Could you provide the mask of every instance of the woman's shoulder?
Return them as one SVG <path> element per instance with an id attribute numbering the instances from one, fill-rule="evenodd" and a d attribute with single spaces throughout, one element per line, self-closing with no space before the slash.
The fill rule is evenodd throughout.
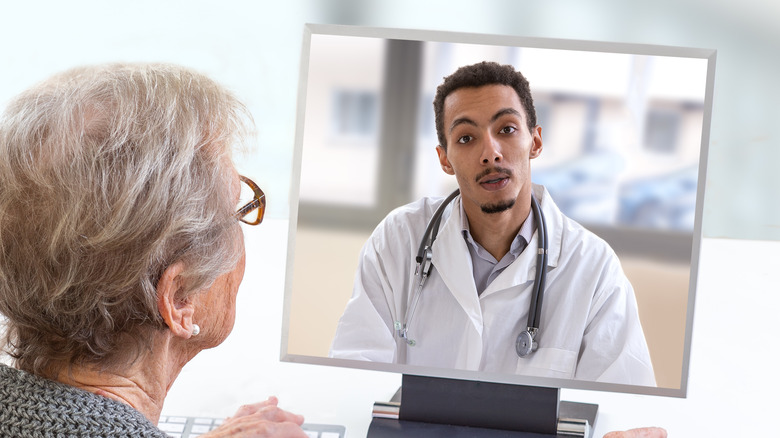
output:
<path id="1" fill-rule="evenodd" d="M 0 436 L 47 436 L 68 435 L 86 432 L 91 436 L 128 436 L 163 437 L 167 436 L 139 412 L 129 406 L 119 402 L 72 386 L 31 374 L 21 370 L 0 364 L 0 415 L 7 420 L 0 424 Z"/>

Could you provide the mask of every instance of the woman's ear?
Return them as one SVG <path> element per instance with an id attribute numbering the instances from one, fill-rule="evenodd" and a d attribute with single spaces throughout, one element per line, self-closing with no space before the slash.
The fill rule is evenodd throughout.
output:
<path id="1" fill-rule="evenodd" d="M 157 287 L 157 300 L 158 310 L 164 321 L 174 335 L 188 340 L 192 335 L 193 327 L 194 303 L 190 300 L 183 300 L 179 292 L 183 287 L 183 280 L 181 275 L 184 269 L 184 263 L 179 261 L 166 268 L 159 281 Z"/>

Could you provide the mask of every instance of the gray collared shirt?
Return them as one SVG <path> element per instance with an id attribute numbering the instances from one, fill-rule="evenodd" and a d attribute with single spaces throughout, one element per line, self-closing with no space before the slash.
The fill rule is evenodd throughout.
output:
<path id="1" fill-rule="evenodd" d="M 490 253 L 474 240 L 470 232 L 469 224 L 461 201 L 460 208 L 462 233 L 467 243 L 472 262 L 473 270 L 473 276 L 478 294 L 482 293 L 495 278 L 521 254 L 531 240 L 535 227 L 534 213 L 530 210 L 528 216 L 523 223 L 518 233 L 511 244 L 509 252 L 503 256 L 501 260 L 497 260 Z"/>

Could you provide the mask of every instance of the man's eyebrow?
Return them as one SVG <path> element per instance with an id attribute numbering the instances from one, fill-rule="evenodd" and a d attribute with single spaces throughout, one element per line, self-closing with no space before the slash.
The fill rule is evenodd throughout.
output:
<path id="1" fill-rule="evenodd" d="M 509 108 L 504 108 L 495 113 L 490 119 L 490 123 L 494 122 L 504 115 L 514 115 L 522 118 L 522 114 L 514 108 L 508 107 Z M 476 122 L 466 117 L 462 117 L 454 120 L 451 125 L 449 130 L 450 134 L 458 125 L 464 124 L 468 124 L 473 126 L 477 126 Z"/>
<path id="2" fill-rule="evenodd" d="M 493 116 L 490 121 L 494 122 L 504 115 L 514 115 L 522 118 L 522 114 L 518 111 L 516 109 L 509 107 L 511 108 L 505 108 L 500 110 L 495 114 Z"/>
<path id="3" fill-rule="evenodd" d="M 454 120 L 451 125 L 448 133 L 452 133 L 453 130 L 459 125 L 464 124 L 468 124 L 476 127 L 478 125 L 474 121 L 466 117 L 462 117 L 464 118 L 459 118 Z"/>

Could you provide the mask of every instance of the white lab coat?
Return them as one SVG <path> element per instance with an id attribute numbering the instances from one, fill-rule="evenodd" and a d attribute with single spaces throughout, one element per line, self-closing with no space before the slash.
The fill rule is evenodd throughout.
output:
<path id="1" fill-rule="evenodd" d="M 439 235 L 433 245 L 433 270 L 422 291 L 413 317 L 408 324 L 408 337 L 416 342 L 409 346 L 395 334 L 394 321 L 403 323 L 420 277 L 414 276 L 418 246 L 428 221 L 443 199 L 426 198 L 395 210 L 378 226 L 363 248 L 351 298 L 339 323 L 330 353 L 331 357 L 382 362 L 404 362 L 414 365 L 650 386 L 656 385 L 650 357 L 638 316 L 634 293 L 612 249 L 602 240 L 562 214 L 543 187 L 535 185 L 534 190 L 546 219 L 548 238 L 548 270 L 537 350 L 525 358 L 519 358 L 514 350 L 516 337 L 526 326 L 536 261 L 537 232 L 526 250 L 478 295 L 473 278 L 471 259 L 461 229 L 459 196 L 444 213 Z"/>

